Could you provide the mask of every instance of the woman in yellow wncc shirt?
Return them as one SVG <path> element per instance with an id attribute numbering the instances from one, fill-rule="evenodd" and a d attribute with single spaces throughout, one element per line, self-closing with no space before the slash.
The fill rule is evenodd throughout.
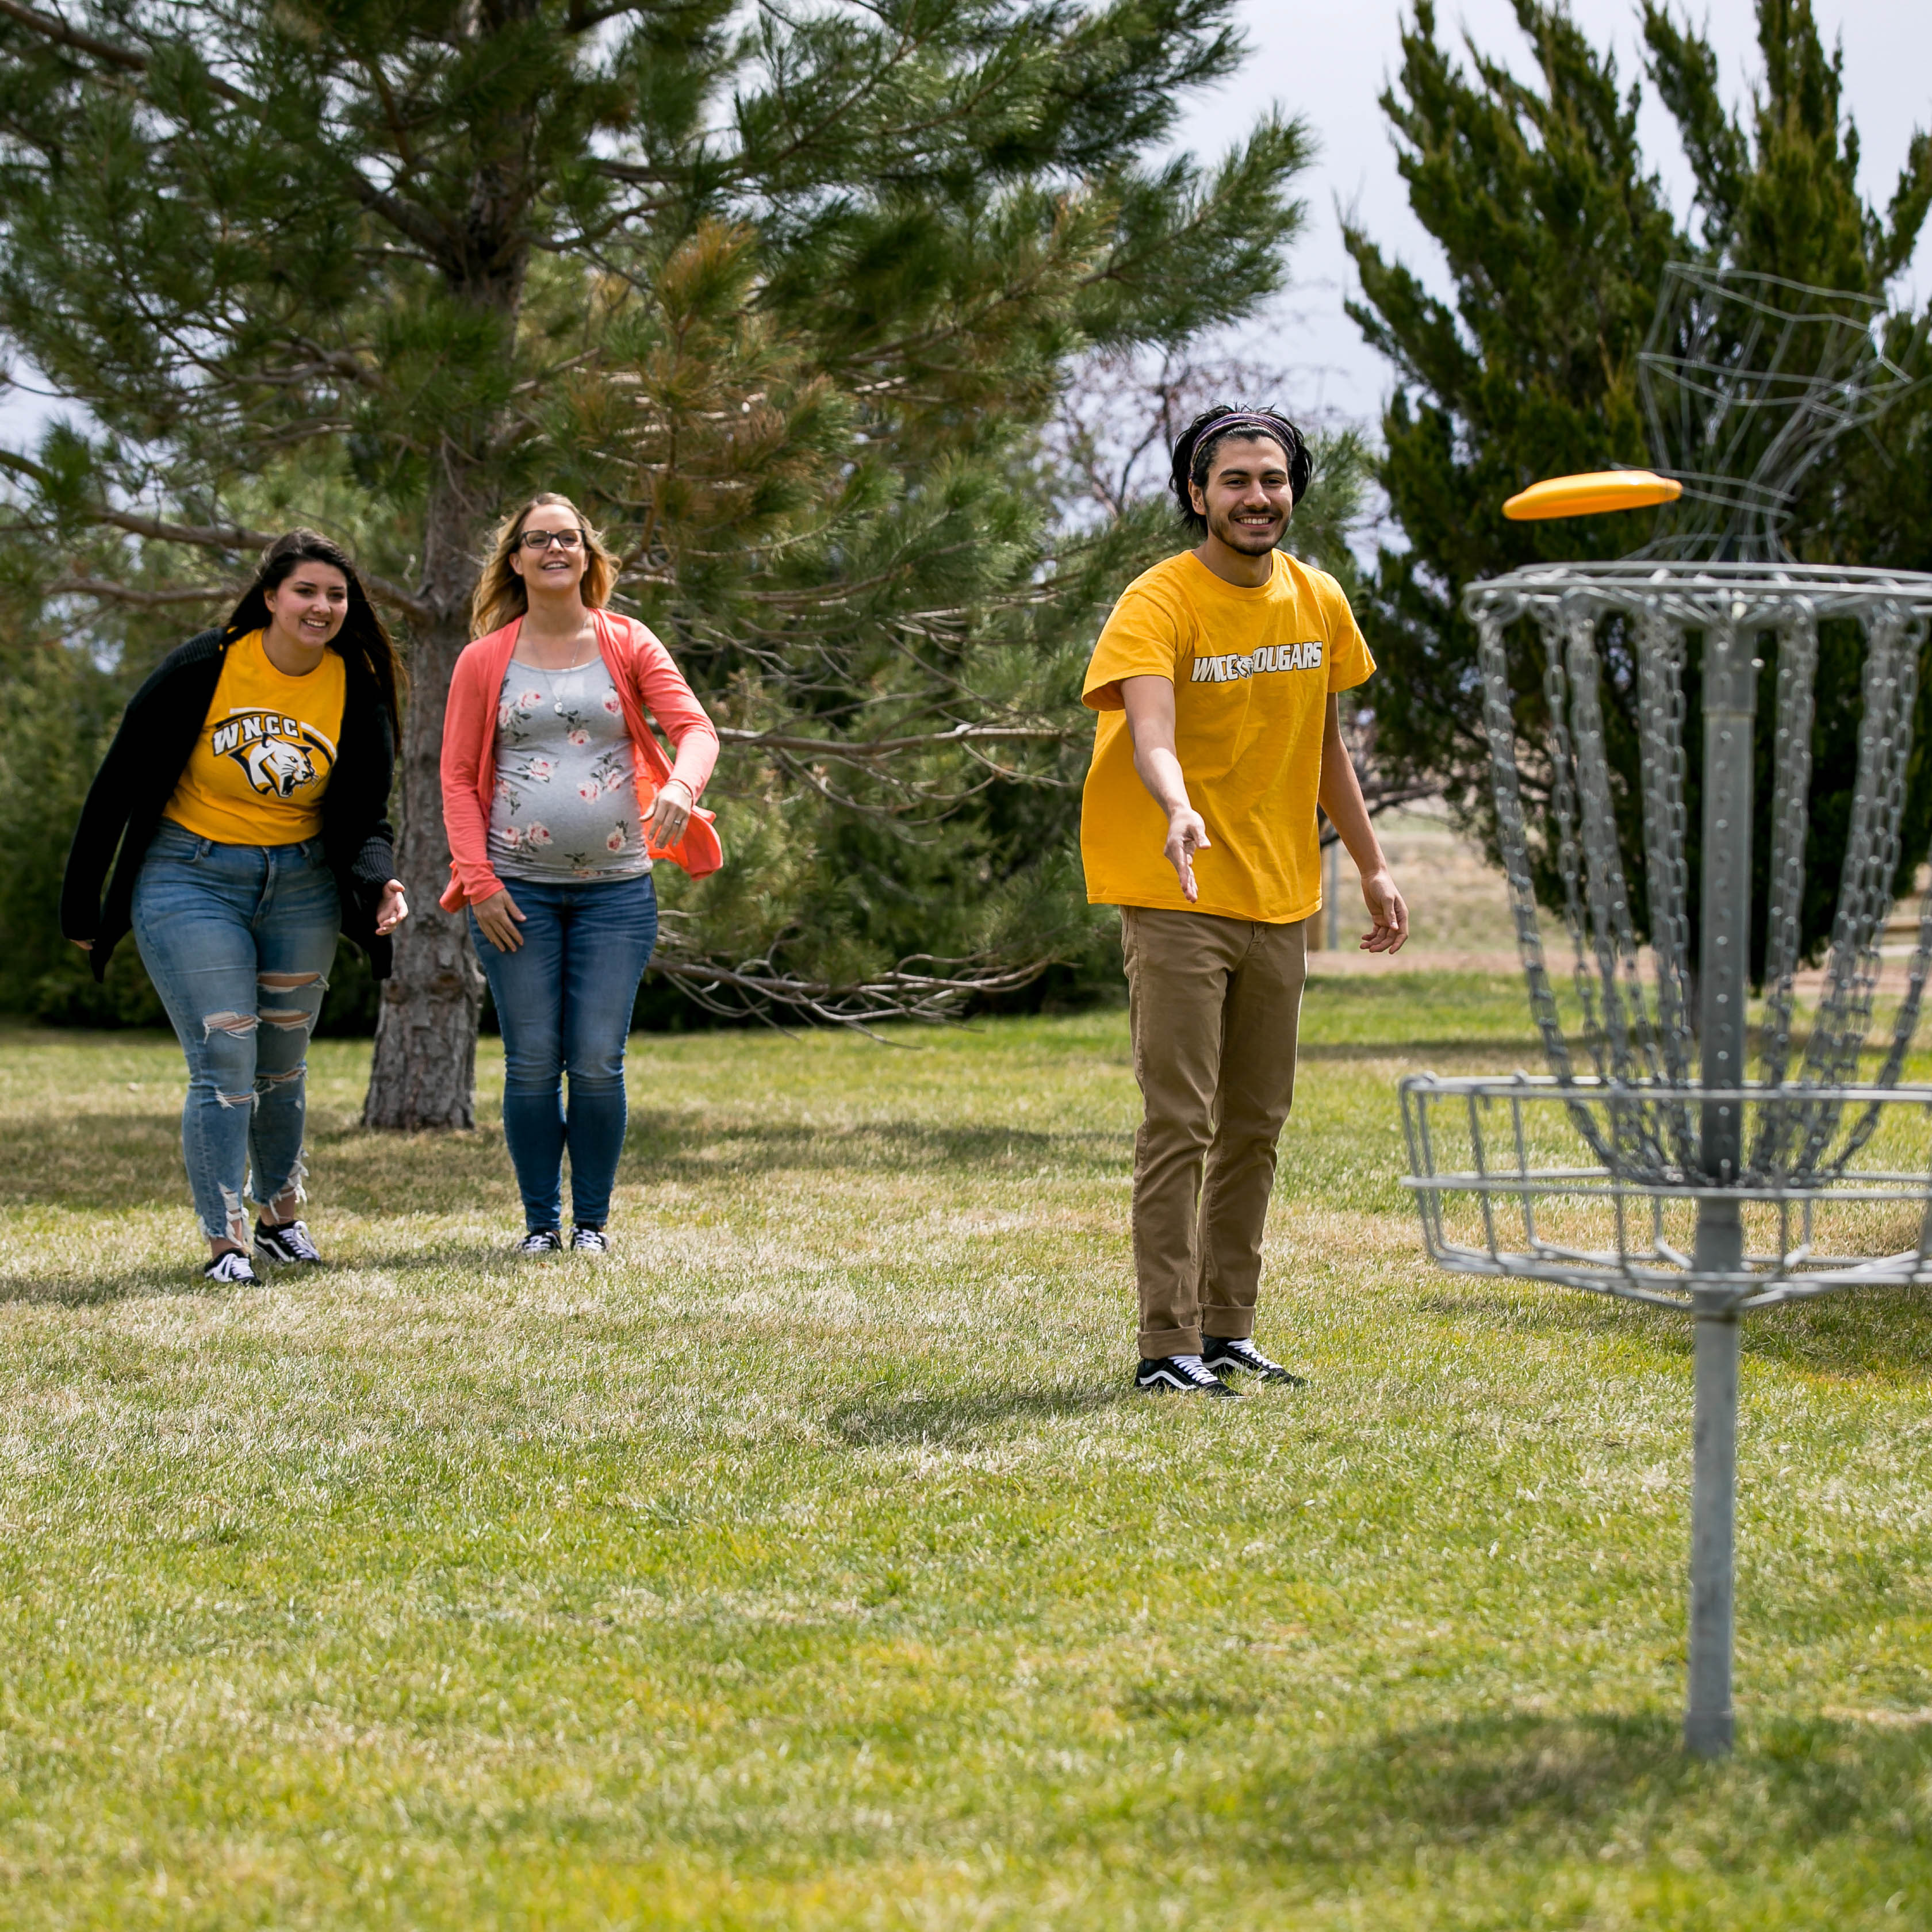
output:
<path id="1" fill-rule="evenodd" d="M 196 1212 L 212 1249 L 207 1275 L 224 1283 L 254 1283 L 244 1198 L 250 1191 L 262 1208 L 251 1238 L 257 1256 L 300 1264 L 322 1258 L 302 1220 L 305 1056 L 340 932 L 363 947 L 379 980 L 389 970 L 389 934 L 406 914 L 386 814 L 397 740 L 398 667 L 392 646 L 346 554 L 317 532 L 298 530 L 276 541 L 228 622 L 175 650 L 135 694 L 89 794 L 70 849 L 62 902 L 63 932 L 90 952 L 96 979 L 130 926 L 187 1055 L 190 1079 L 183 1114 L 183 1148 Z"/>

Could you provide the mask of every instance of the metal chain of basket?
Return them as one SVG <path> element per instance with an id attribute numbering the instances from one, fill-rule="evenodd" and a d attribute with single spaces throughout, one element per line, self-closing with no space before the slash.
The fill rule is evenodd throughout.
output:
<path id="1" fill-rule="evenodd" d="M 1825 1096 L 1855 1082 L 1870 1030 L 1900 842 L 1921 656 L 1929 623 L 1922 598 L 1814 594 L 1803 581 L 1730 583 L 1678 566 L 1642 573 L 1570 572 L 1548 586 L 1502 579 L 1474 608 L 1501 848 L 1534 1016 L 1551 1072 L 1568 1082 L 1578 1071 L 1543 951 L 1504 632 L 1512 618 L 1530 617 L 1541 638 L 1550 857 L 1560 886 L 1584 1055 L 1612 1094 L 1607 1109 L 1574 1111 L 1575 1124 L 1606 1167 L 1628 1181 L 1656 1185 L 1678 1181 L 1696 1167 L 1696 1019 L 1691 960 L 1685 673 L 1688 632 L 1729 624 L 1741 641 L 1777 639 L 1761 1077 L 1766 1085 L 1820 1091 L 1820 1099 L 1762 1119 L 1743 1175 L 1799 1184 L 1840 1172 L 1870 1137 L 1875 1107 L 1846 1130 L 1842 1104 Z M 1857 770 L 1822 991 L 1794 1072 L 1795 994 L 1810 810 L 1811 729 L 1821 602 L 1827 614 L 1856 618 L 1866 640 Z M 1607 748 L 1601 692 L 1606 635 L 1634 669 L 1651 983 L 1646 985 L 1619 840 L 1618 788 Z M 1875 1084 L 1896 1083 L 1916 1029 L 1932 956 L 1932 892 L 1928 892 L 1886 1058 Z"/>

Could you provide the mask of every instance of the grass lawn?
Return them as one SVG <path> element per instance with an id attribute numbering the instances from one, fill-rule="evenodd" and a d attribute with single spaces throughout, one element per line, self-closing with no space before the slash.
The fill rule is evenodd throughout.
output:
<path id="1" fill-rule="evenodd" d="M 1423 1262 L 1401 1172 L 1396 1076 L 1532 1064 L 1522 995 L 1507 981 L 1413 976 L 1318 982 L 1274 1213 L 1260 1340 L 1313 1379 L 1226 1404 L 1135 1397 L 1126 1209 L 1135 1096 L 1120 1016 L 995 1024 L 895 1050 L 845 1036 L 639 1038 L 615 1255 L 516 1264 L 502 1251 L 518 1226 L 484 1052 L 485 1128 L 459 1138 L 370 1137 L 356 1128 L 366 1049 L 325 1042 L 314 1053 L 312 1222 L 337 1265 L 239 1294 L 200 1281 L 176 1141 L 179 1061 L 160 1037 L 0 1034 L 0 1924 L 23 1928 L 1736 1928 L 1932 1925 L 1932 1312 L 1917 1296 L 1867 1294 L 1754 1318 L 1746 1331 L 1740 1522 L 1739 1750 L 1718 1767 L 1679 1755 L 1690 1392 L 1688 1326 L 1624 1306 L 1438 1276 Z"/>

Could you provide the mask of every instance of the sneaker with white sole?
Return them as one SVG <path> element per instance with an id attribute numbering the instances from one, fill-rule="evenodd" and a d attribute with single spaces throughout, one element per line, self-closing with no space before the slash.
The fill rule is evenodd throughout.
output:
<path id="1" fill-rule="evenodd" d="M 323 1258 L 302 1220 L 273 1225 L 257 1220 L 253 1240 L 256 1256 L 280 1263 L 312 1264 L 321 1264 Z"/>
<path id="2" fill-rule="evenodd" d="M 562 1252 L 565 1246 L 560 1231 L 554 1228 L 531 1231 L 514 1245 L 512 1252 L 518 1256 L 536 1256 Z"/>
<path id="3" fill-rule="evenodd" d="M 603 1228 L 579 1225 L 573 1228 L 569 1245 L 572 1251 L 604 1253 L 609 1251 L 609 1240 Z"/>
<path id="4" fill-rule="evenodd" d="M 1142 1358 L 1136 1376 L 1136 1386 L 1139 1390 L 1154 1393 L 1178 1393 L 1225 1398 L 1233 1397 L 1238 1394 L 1209 1372 L 1199 1354 L 1184 1354 L 1155 1358 Z"/>
<path id="5" fill-rule="evenodd" d="M 202 1267 L 203 1277 L 219 1285 L 255 1286 L 261 1285 L 247 1255 L 239 1250 L 226 1250 Z"/>
<path id="6" fill-rule="evenodd" d="M 1254 1376 L 1264 1381 L 1294 1387 L 1305 1387 L 1306 1380 L 1264 1355 L 1248 1338 L 1220 1339 L 1203 1337 L 1203 1366 L 1217 1375 L 1238 1372 Z"/>

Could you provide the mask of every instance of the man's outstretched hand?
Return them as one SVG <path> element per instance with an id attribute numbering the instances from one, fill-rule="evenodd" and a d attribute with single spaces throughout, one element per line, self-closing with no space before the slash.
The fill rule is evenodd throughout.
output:
<path id="1" fill-rule="evenodd" d="M 1198 890 L 1192 865 L 1195 854 L 1212 846 L 1201 814 L 1185 805 L 1176 807 L 1170 814 L 1164 854 L 1176 872 L 1185 898 L 1190 904 L 1198 899 Z"/>
<path id="2" fill-rule="evenodd" d="M 1408 938 L 1409 922 L 1407 908 L 1387 868 L 1364 878 L 1362 883 L 1363 897 L 1372 922 L 1372 929 L 1360 938 L 1360 949 L 1373 952 L 1394 952 L 1399 951 Z"/>

